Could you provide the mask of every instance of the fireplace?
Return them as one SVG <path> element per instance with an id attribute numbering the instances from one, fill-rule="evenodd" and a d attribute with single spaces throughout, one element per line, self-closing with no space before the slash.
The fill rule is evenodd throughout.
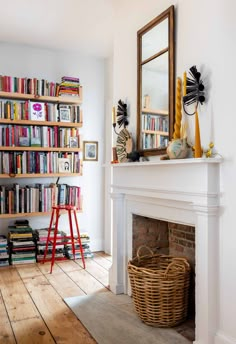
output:
<path id="1" fill-rule="evenodd" d="M 185 159 L 176 160 L 151 162 L 118 164 L 113 167 L 113 183 L 112 187 L 113 213 L 113 263 L 109 276 L 111 290 L 115 293 L 125 293 L 130 294 L 130 289 L 127 271 L 128 260 L 132 258 L 133 232 L 133 215 L 137 215 L 173 223 L 194 227 L 195 233 L 196 277 L 195 289 L 196 321 L 196 337 L 195 344 L 214 344 L 214 336 L 216 332 L 217 320 L 218 251 L 219 193 L 219 173 L 221 159 Z"/>

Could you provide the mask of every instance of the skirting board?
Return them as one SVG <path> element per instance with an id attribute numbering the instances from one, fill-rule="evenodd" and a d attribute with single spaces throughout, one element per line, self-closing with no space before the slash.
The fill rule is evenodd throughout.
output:
<path id="1" fill-rule="evenodd" d="M 234 344 L 236 343 L 236 339 L 233 338 L 226 335 L 222 332 L 220 331 L 219 333 L 218 331 L 215 337 L 215 344 Z"/>

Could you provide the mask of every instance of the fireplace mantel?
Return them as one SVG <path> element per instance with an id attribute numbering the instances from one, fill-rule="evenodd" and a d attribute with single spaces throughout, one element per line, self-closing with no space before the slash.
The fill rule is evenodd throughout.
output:
<path id="1" fill-rule="evenodd" d="M 113 201 L 113 264 L 110 271 L 109 279 L 111 290 L 115 293 L 130 293 L 127 269 L 128 260 L 132 258 L 132 218 L 133 214 L 154 218 L 166 221 L 190 225 L 195 227 L 196 239 L 196 344 L 214 344 L 214 334 L 216 333 L 217 315 L 218 256 L 218 239 L 220 192 L 220 164 L 223 159 L 213 158 L 208 159 L 180 159 L 164 161 L 131 163 L 122 163 L 113 166 L 113 180 L 111 196 Z"/>

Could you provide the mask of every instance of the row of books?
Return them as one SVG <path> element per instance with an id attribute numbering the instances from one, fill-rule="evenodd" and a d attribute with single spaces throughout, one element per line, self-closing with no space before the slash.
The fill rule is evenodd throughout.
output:
<path id="1" fill-rule="evenodd" d="M 45 102 L 44 103 L 31 101 L 29 100 L 25 101 L 11 100 L 0 100 L 0 119 L 23 120 L 32 120 L 49 121 L 56 122 L 65 121 L 73 123 L 82 123 L 82 112 L 79 105 L 71 105 L 57 104 Z M 65 111 L 67 116 L 65 118 Z"/>
<path id="2" fill-rule="evenodd" d="M 24 78 L 2 75 L 0 75 L 0 91 L 9 92 L 13 92 L 27 94 L 50 96 L 57 96 L 59 91 L 59 83 L 53 82 L 49 82 L 49 81 L 45 79 L 30 78 L 24 77 Z"/>
<path id="3" fill-rule="evenodd" d="M 148 115 L 142 115 L 142 127 L 144 130 L 161 131 L 168 132 L 169 128 L 169 125 L 168 118 L 162 116 L 150 115 L 146 114 Z"/>
<path id="4" fill-rule="evenodd" d="M 0 75 L 0 91 L 9 92 L 14 92 L 26 94 L 30 94 L 42 96 L 52 96 L 65 95 L 63 94 L 70 95 L 79 95 L 79 91 L 78 88 L 80 84 L 79 78 L 66 76 L 62 77 L 62 80 L 60 84 L 56 82 L 50 82 L 45 79 L 30 78 L 24 77 L 24 78 L 2 75 Z"/>
<path id="5" fill-rule="evenodd" d="M 55 126 L 28 126 L 12 125 L 0 125 L 0 146 L 6 146 L 39 147 L 59 147 L 63 148 L 68 147 L 79 148 L 81 143 L 80 142 L 80 136 L 78 128 L 66 128 Z"/>
<path id="6" fill-rule="evenodd" d="M 4 152 L 6 151 L 0 151 L 0 174 L 15 174 L 13 175 L 38 173 L 42 174 L 49 173 L 82 173 L 82 159 L 80 159 L 80 152 L 48 152 L 26 151 L 22 152 L 16 151 Z"/>
<path id="7" fill-rule="evenodd" d="M 29 224 L 29 220 L 16 220 L 14 225 L 8 227 L 8 241 L 5 235 L 0 235 L 0 266 L 14 265 L 41 262 L 44 260 L 44 255 L 46 261 L 51 261 L 52 257 L 52 253 L 54 236 L 53 228 L 50 236 L 46 254 L 45 254 L 47 238 L 48 238 L 48 228 L 44 228 L 33 230 Z M 72 246 L 65 232 L 58 230 L 56 241 L 55 260 L 73 259 L 80 259 L 81 257 L 80 247 L 78 243 L 75 246 L 75 254 L 73 254 Z M 89 244 L 90 240 L 88 233 L 82 233 L 80 237 L 84 255 L 85 258 L 93 257 L 93 253 L 91 252 Z"/>
<path id="8" fill-rule="evenodd" d="M 29 213 L 38 212 L 47 212 L 51 211 L 53 205 L 65 205 L 69 204 L 74 206 L 78 209 L 82 209 L 81 200 L 81 191 L 80 187 L 76 186 L 72 186 L 65 184 L 39 184 L 22 186 L 16 183 L 10 186 L 6 185 L 0 185 L 0 214 L 7 214 Z"/>
<path id="9" fill-rule="evenodd" d="M 143 133 L 142 136 L 142 145 L 143 149 L 148 149 L 159 148 L 161 147 L 166 148 L 168 144 L 168 136 L 165 136 L 157 134 L 151 134 Z"/>

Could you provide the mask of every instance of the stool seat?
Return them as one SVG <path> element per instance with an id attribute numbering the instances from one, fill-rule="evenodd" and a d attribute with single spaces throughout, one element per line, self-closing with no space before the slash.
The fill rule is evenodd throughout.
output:
<path id="1" fill-rule="evenodd" d="M 48 233 L 46 244 L 46 247 L 44 253 L 44 257 L 42 263 L 44 263 L 47 255 L 49 242 L 53 243 L 52 244 L 52 251 L 51 266 L 50 273 L 52 273 L 53 266 L 55 261 L 55 257 L 56 245 L 58 244 L 62 244 L 62 242 L 57 243 L 58 228 L 58 224 L 60 215 L 60 211 L 67 211 L 68 217 L 69 222 L 70 234 L 65 236 L 66 239 L 70 239 L 70 241 L 66 241 L 67 244 L 71 244 L 72 246 L 72 250 L 75 260 L 75 244 L 78 243 L 79 245 L 79 249 L 80 251 L 83 264 L 83 268 L 85 269 L 85 262 L 83 249 L 81 241 L 79 227 L 77 218 L 76 214 L 76 210 L 78 210 L 75 206 L 71 205 L 57 205 L 52 207 L 52 211 Z M 74 237 L 73 225 L 72 220 L 72 212 L 74 216 L 74 221 L 76 229 L 77 238 Z M 55 215 L 55 224 L 53 236 L 51 237 L 52 228 L 53 224 L 54 217 Z"/>

